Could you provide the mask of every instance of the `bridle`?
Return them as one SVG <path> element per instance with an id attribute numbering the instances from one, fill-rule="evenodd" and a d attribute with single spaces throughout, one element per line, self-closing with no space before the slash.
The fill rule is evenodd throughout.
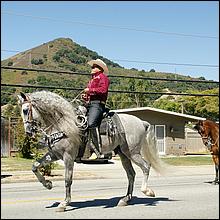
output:
<path id="1" fill-rule="evenodd" d="M 33 118 L 33 106 L 31 101 L 29 98 L 22 103 L 24 104 L 28 103 L 29 105 L 28 104 L 27 120 L 24 119 L 24 124 L 29 124 L 31 126 L 30 131 L 33 132 L 43 131 L 40 127 L 40 129 L 38 128 L 40 123 L 41 122 L 39 122 Z"/>
<path id="2" fill-rule="evenodd" d="M 209 147 L 216 145 L 219 139 L 219 134 L 218 137 L 214 143 L 212 143 L 213 141 L 212 142 L 213 139 L 209 136 L 202 137 L 203 142 L 207 144 L 204 145 L 207 145 Z M 204 139 L 208 140 L 205 142 Z"/>
<path id="3" fill-rule="evenodd" d="M 30 126 L 28 132 L 26 131 L 28 133 L 32 135 L 39 132 L 43 135 L 41 139 L 42 140 L 39 140 L 38 144 L 44 147 L 48 147 L 51 151 L 56 142 L 60 141 L 61 139 L 67 137 L 65 133 L 63 132 L 58 131 L 51 134 L 47 134 L 46 131 L 47 130 L 52 127 L 53 124 L 52 124 L 45 128 L 44 129 L 40 127 L 40 125 L 41 123 L 33 118 L 33 106 L 31 101 L 28 97 L 23 103 L 24 104 L 28 103 L 29 105 L 28 104 L 27 120 L 24 120 L 24 124 L 29 124 L 26 126 Z M 62 116 L 57 120 L 59 121 L 62 117 Z"/>
<path id="4" fill-rule="evenodd" d="M 25 123 L 33 123 L 34 122 L 33 117 L 33 113 L 32 104 L 30 100 L 26 101 L 22 104 L 24 104 L 29 103 L 28 108 L 28 119 L 23 122 Z"/>
<path id="5" fill-rule="evenodd" d="M 22 105 L 27 103 L 29 104 L 28 107 L 27 117 L 26 121 L 24 118 L 24 124 L 29 124 L 26 126 L 30 126 L 29 129 L 30 129 L 30 133 L 36 132 L 40 132 L 41 133 L 46 137 L 50 137 L 50 135 L 49 135 L 45 132 L 55 124 L 53 123 L 48 126 L 49 127 L 44 128 L 40 127 L 40 122 L 34 119 L 33 114 L 33 105 L 29 97 L 27 95 L 26 98 L 23 102 Z M 76 124 L 79 129 L 83 131 L 87 129 L 88 125 L 87 118 L 85 114 L 83 109 L 81 109 L 82 107 L 81 105 L 77 105 L 79 106 L 75 109 L 76 111 L 77 117 Z M 58 122 L 64 116 L 62 116 L 56 121 Z M 74 100 L 75 102 L 75 99 Z"/>

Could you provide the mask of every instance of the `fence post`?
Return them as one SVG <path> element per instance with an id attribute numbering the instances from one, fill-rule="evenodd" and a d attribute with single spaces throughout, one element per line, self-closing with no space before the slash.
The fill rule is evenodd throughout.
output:
<path id="1" fill-rule="evenodd" d="M 9 146 L 8 151 L 9 149 L 8 155 L 10 158 L 11 154 L 11 117 L 9 117 L 8 124 L 8 144 Z"/>

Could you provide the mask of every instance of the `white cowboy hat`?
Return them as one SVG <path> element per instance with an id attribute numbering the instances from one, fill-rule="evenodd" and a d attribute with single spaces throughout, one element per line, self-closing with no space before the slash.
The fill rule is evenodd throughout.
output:
<path id="1" fill-rule="evenodd" d="M 95 59 L 97 60 L 92 60 L 87 63 L 91 66 L 93 66 L 95 64 L 101 67 L 104 71 L 104 73 L 108 73 L 108 68 L 106 64 L 100 59 Z"/>

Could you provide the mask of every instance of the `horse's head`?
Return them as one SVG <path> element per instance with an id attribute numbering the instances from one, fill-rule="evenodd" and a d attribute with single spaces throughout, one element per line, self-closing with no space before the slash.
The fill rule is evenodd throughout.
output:
<path id="1" fill-rule="evenodd" d="M 35 109 L 31 100 L 29 96 L 21 92 L 20 95 L 18 95 L 19 104 L 21 105 L 21 116 L 23 120 L 24 126 L 25 131 L 26 135 L 33 137 L 36 134 L 37 130 L 37 125 L 40 123 L 39 116 L 38 112 Z"/>
<path id="2" fill-rule="evenodd" d="M 196 129 L 202 138 L 202 140 L 205 146 L 210 147 L 211 142 L 210 131 L 210 127 L 207 126 L 205 122 L 206 121 L 199 120 L 195 125 L 193 128 Z"/>
<path id="3" fill-rule="evenodd" d="M 193 127 L 196 131 L 197 130 L 200 135 L 202 135 L 202 133 L 204 133 L 203 125 L 203 121 L 199 120 Z"/>

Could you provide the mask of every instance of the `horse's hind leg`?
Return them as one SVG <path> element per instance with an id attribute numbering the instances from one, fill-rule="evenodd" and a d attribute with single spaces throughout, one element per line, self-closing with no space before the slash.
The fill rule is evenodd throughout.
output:
<path id="1" fill-rule="evenodd" d="M 124 169 L 125 169 L 127 176 L 129 182 L 126 196 L 119 200 L 121 201 L 118 202 L 118 206 L 125 206 L 129 204 L 127 203 L 131 200 L 134 186 L 135 175 L 135 171 L 134 170 L 130 159 L 118 148 L 117 154 L 118 154 L 120 158 Z"/>
<path id="2" fill-rule="evenodd" d="M 212 155 L 212 158 L 215 165 L 215 178 L 213 182 L 213 184 L 218 184 L 219 182 L 219 155 Z"/>
<path id="3" fill-rule="evenodd" d="M 214 184 L 219 184 L 219 165 L 217 164 L 215 164 L 215 168 L 216 176 L 214 182 Z"/>
<path id="4" fill-rule="evenodd" d="M 149 175 L 151 165 L 146 162 L 142 157 L 140 154 L 133 154 L 135 155 L 131 155 L 131 160 L 142 169 L 143 173 L 143 179 L 142 183 L 141 190 L 144 194 L 148 196 L 155 197 L 155 193 L 151 189 L 147 187 L 147 183 Z"/>
<path id="5" fill-rule="evenodd" d="M 57 159 L 51 152 L 47 152 L 42 158 L 37 160 L 33 165 L 32 168 L 32 170 L 36 176 L 39 181 L 40 182 L 42 183 L 44 187 L 46 187 L 48 189 L 52 189 L 52 182 L 50 180 L 46 180 L 44 176 L 43 176 L 39 170 L 41 168 L 46 166 L 44 165 L 50 164 L 52 162 L 57 160 Z"/>

